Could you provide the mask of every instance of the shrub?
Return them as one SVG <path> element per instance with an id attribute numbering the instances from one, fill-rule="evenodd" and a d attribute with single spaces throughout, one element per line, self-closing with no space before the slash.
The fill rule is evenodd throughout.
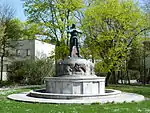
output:
<path id="1" fill-rule="evenodd" d="M 42 84 L 44 77 L 49 76 L 54 76 L 55 73 L 54 68 L 54 61 L 51 59 L 44 59 L 40 60 L 32 60 L 16 61 L 14 62 L 9 66 L 8 81 L 10 81 L 14 83 L 21 84 L 27 84 L 31 85 L 36 84 Z"/>
<path id="2" fill-rule="evenodd" d="M 6 86 L 5 87 L 10 85 L 11 83 L 8 81 L 0 81 L 0 87 Z"/>
<path id="3" fill-rule="evenodd" d="M 21 84 L 21 81 L 22 83 L 24 79 L 25 79 L 23 67 L 25 63 L 25 61 L 17 61 L 13 62 L 10 66 L 9 64 L 8 70 L 8 74 L 7 78 L 8 76 L 8 81 L 13 82 L 11 83 L 16 83 Z"/>

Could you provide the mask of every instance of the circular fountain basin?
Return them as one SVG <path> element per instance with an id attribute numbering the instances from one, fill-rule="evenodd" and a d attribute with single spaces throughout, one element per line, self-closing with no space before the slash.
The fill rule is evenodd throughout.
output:
<path id="1" fill-rule="evenodd" d="M 82 104 L 101 103 L 114 103 L 133 102 L 137 102 L 145 100 L 144 97 L 144 96 L 138 94 L 122 92 L 117 90 L 109 89 L 105 90 L 105 78 L 102 77 L 90 76 L 85 77 L 81 76 L 75 76 L 69 77 L 71 76 L 66 76 L 64 77 L 59 77 L 49 78 L 51 77 L 46 78 L 46 89 L 43 89 L 33 90 L 29 92 L 25 92 L 17 94 L 12 94 L 8 96 L 8 98 L 13 100 L 25 102 L 49 103 L 66 104 Z"/>
<path id="2" fill-rule="evenodd" d="M 121 91 L 109 89 L 104 91 L 106 92 L 102 94 L 65 94 L 51 93 L 47 93 L 45 89 L 40 89 L 38 90 L 33 90 L 28 93 L 27 96 L 38 98 L 53 99 L 70 99 L 83 98 L 81 99 L 86 98 L 92 98 L 102 96 L 111 96 L 109 95 L 114 96 L 118 96 L 116 95 L 121 94 Z"/>
<path id="3" fill-rule="evenodd" d="M 47 93 L 43 92 L 46 90 L 41 89 L 43 90 L 37 90 L 29 92 L 25 92 L 17 94 L 12 94 L 8 96 L 8 98 L 14 100 L 23 102 L 42 103 L 48 103 L 65 104 L 84 104 L 101 103 L 115 103 L 132 102 L 137 102 L 145 100 L 144 97 L 144 96 L 138 94 L 122 92 L 117 90 L 106 90 L 106 93 L 103 95 L 80 95 L 62 94 L 55 94 Z M 67 97 L 69 98 L 66 98 Z"/>

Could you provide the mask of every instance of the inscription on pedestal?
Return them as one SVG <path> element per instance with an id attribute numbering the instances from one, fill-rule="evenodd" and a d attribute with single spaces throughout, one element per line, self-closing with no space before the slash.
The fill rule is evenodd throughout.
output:
<path id="1" fill-rule="evenodd" d="M 82 88 L 81 89 L 82 85 L 81 87 L 82 84 L 81 83 L 73 83 L 73 94 L 82 94 L 82 90 L 81 92 Z"/>
<path id="2" fill-rule="evenodd" d="M 72 90 L 72 83 L 70 82 L 63 82 L 63 86 L 62 90 L 63 94 L 72 94 L 73 93 Z"/>

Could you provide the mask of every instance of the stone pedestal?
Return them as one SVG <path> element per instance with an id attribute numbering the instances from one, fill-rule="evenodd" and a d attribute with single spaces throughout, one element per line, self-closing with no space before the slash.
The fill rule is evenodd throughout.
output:
<path id="1" fill-rule="evenodd" d="M 63 76 L 61 77 L 49 77 L 45 78 L 46 84 L 46 91 L 47 93 L 64 94 L 76 94 L 91 95 L 89 94 L 94 95 L 103 95 L 105 92 L 105 77 L 88 76 L 88 77 L 75 76 L 69 77 L 71 76 Z"/>
<path id="2" fill-rule="evenodd" d="M 46 93 L 52 94 L 51 95 L 51 97 L 54 98 L 62 98 L 62 94 L 63 96 L 63 98 L 69 98 L 84 97 L 90 97 L 98 95 L 104 95 L 105 93 L 105 77 L 97 77 L 94 72 L 94 64 L 88 60 L 80 58 L 68 58 L 64 60 L 58 62 L 57 67 L 57 77 L 47 77 L 45 78 L 46 86 Z M 58 96 L 55 96 L 56 95 Z"/>

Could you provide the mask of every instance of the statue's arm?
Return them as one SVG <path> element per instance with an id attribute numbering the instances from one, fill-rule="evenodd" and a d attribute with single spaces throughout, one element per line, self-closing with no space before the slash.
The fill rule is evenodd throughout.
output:
<path id="1" fill-rule="evenodd" d="M 82 34 L 82 31 L 81 30 L 77 30 L 78 33 Z"/>

